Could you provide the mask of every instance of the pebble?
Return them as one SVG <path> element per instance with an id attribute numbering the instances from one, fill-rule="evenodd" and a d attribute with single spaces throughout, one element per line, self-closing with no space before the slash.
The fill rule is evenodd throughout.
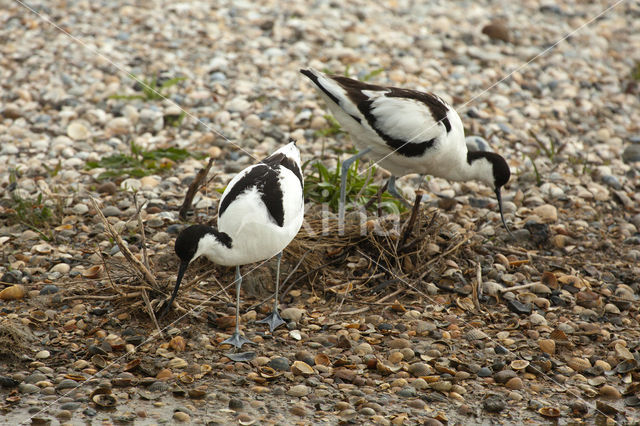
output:
<path id="1" fill-rule="evenodd" d="M 506 403 L 505 399 L 500 396 L 496 395 L 492 395 L 483 400 L 483 407 L 487 412 L 495 413 L 503 411 L 506 407 Z"/>
<path id="2" fill-rule="evenodd" d="M 121 216 L 122 214 L 121 210 L 118 207 L 114 206 L 106 206 L 102 211 L 105 217 L 117 216 Z"/>
<path id="3" fill-rule="evenodd" d="M 532 213 L 537 216 L 545 223 L 553 223 L 557 222 L 558 217 L 557 208 L 554 206 L 549 204 L 545 204 L 532 209 Z"/>
<path id="4" fill-rule="evenodd" d="M 178 411 L 174 413 L 173 418 L 175 421 L 182 423 L 186 423 L 191 421 L 191 417 L 190 415 L 186 413 L 181 411 Z"/>
<path id="5" fill-rule="evenodd" d="M 280 371 L 289 371 L 290 367 L 290 363 L 288 359 L 283 357 L 277 357 L 271 360 L 270 360 L 268 364 L 267 365 L 275 370 Z"/>
<path id="6" fill-rule="evenodd" d="M 283 310 L 282 309 L 281 316 L 283 319 L 299 323 L 301 320 L 306 311 L 303 309 L 296 308 L 294 307 L 290 307 L 292 308 L 287 308 Z"/>
<path id="7" fill-rule="evenodd" d="M 27 394 L 33 393 L 40 392 L 40 387 L 37 386 L 33 384 L 27 383 L 22 383 L 18 386 L 18 390 L 22 393 Z"/>
<path id="8" fill-rule="evenodd" d="M 556 345 L 554 340 L 550 339 L 541 339 L 539 342 L 539 346 L 542 352 L 552 355 L 555 354 L 556 349 Z"/>
<path id="9" fill-rule="evenodd" d="M 505 383 L 505 387 L 512 390 L 520 390 L 524 388 L 524 385 L 521 378 L 517 377 L 514 377 L 510 379 Z"/>
<path id="10" fill-rule="evenodd" d="M 499 40 L 506 42 L 510 42 L 511 38 L 511 34 L 508 28 L 503 21 L 496 21 L 487 25 L 482 28 L 482 33 L 487 35 L 490 39 Z"/>
<path id="11" fill-rule="evenodd" d="M 627 146 L 624 150 L 622 154 L 622 158 L 625 163 L 633 163 L 640 162 L 640 144 L 632 144 Z"/>
<path id="12" fill-rule="evenodd" d="M 89 138 L 90 134 L 89 128 L 85 122 L 81 121 L 73 121 L 68 125 L 67 130 L 67 135 L 72 139 L 77 141 L 82 140 Z"/>
<path id="13" fill-rule="evenodd" d="M 296 385 L 291 387 L 286 393 L 287 395 L 295 397 L 302 397 L 308 395 L 310 391 L 308 387 L 303 384 L 299 384 L 301 385 Z"/>
<path id="14" fill-rule="evenodd" d="M 497 383 L 501 383 L 503 384 L 510 380 L 511 379 L 516 377 L 518 375 L 512 370 L 501 370 L 494 375 L 494 378 Z"/>
<path id="15" fill-rule="evenodd" d="M 600 396 L 606 399 L 614 400 L 618 400 L 622 397 L 620 392 L 614 387 L 610 385 L 605 385 L 600 388 L 599 392 Z"/>
<path id="16" fill-rule="evenodd" d="M 50 352 L 46 350 L 41 350 L 43 351 L 39 351 L 35 356 L 36 359 L 46 359 L 50 357 Z"/>

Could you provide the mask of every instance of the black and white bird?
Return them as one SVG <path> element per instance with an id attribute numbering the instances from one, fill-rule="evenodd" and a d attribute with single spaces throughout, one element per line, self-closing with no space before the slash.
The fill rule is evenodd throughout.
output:
<path id="1" fill-rule="evenodd" d="M 412 173 L 426 174 L 454 181 L 479 180 L 492 188 L 496 195 L 502 222 L 511 235 L 504 218 L 501 195 L 501 188 L 510 180 L 510 169 L 504 158 L 496 153 L 481 151 L 468 151 L 461 119 L 455 110 L 437 95 L 414 90 L 374 85 L 345 77 L 325 74 L 313 68 L 299 70 L 313 82 L 332 113 L 341 125 L 351 136 L 360 152 L 342 163 L 339 214 L 339 225 L 341 230 L 344 223 L 347 172 L 352 163 L 365 154 L 392 174 L 388 184 L 388 191 L 393 195 L 402 199 L 395 186 L 396 177 Z"/>
<path id="2" fill-rule="evenodd" d="M 182 231 L 175 241 L 175 253 L 181 259 L 176 283 L 172 295 L 161 316 L 168 312 L 177 294 L 180 284 L 188 265 L 200 256 L 204 256 L 214 263 L 226 266 L 236 266 L 236 324 L 235 333 L 222 343 L 230 344 L 240 348 L 243 344 L 252 342 L 239 333 L 239 308 L 241 283 L 240 266 L 276 257 L 277 261 L 275 300 L 272 314 L 257 323 L 267 323 L 272 331 L 284 323 L 278 312 L 278 292 L 281 256 L 283 251 L 295 237 L 302 225 L 304 211 L 303 188 L 303 178 L 300 165 L 300 153 L 293 140 L 259 163 L 246 168 L 233 178 L 222 195 L 218 211 L 218 229 L 204 225 L 192 225 Z"/>

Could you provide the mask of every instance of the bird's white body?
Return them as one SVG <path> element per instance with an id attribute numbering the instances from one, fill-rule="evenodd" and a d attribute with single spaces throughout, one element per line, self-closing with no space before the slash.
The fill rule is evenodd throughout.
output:
<path id="1" fill-rule="evenodd" d="M 375 86 L 338 77 L 331 77 L 313 69 L 309 69 L 304 72 L 315 84 L 329 109 L 341 125 L 351 136 L 359 150 L 370 149 L 366 156 L 397 177 L 411 173 L 427 174 L 455 181 L 478 179 L 493 187 L 494 182 L 491 164 L 487 161 L 475 161 L 471 165 L 467 160 L 467 149 L 462 121 L 456 111 L 444 101 L 435 95 L 400 89 Z M 422 153 L 414 155 L 403 155 L 398 146 L 409 147 L 429 141 L 428 147 Z M 420 99 L 412 98 L 417 94 L 430 97 L 429 101 L 437 107 L 440 116 L 434 113 L 434 107 Z M 389 140 L 398 141 L 397 146 L 391 146 Z"/>
<path id="2" fill-rule="evenodd" d="M 268 324 L 271 331 L 284 323 L 278 312 L 278 289 L 282 252 L 297 234 L 302 224 L 304 212 L 303 178 L 300 166 L 300 154 L 294 140 L 257 164 L 246 168 L 233 178 L 222 195 L 218 210 L 218 228 L 201 225 L 192 225 L 182 230 L 175 241 L 175 251 L 181 261 L 175 286 L 171 296 L 160 316 L 167 314 L 176 297 L 183 277 L 190 263 L 202 255 L 217 264 L 236 267 L 236 326 L 234 334 L 223 342 L 240 348 L 243 344 L 253 343 L 240 334 L 239 321 L 240 292 L 242 281 L 239 266 L 277 257 L 276 286 L 273 311 L 268 317 L 258 322 Z"/>
<path id="3" fill-rule="evenodd" d="M 231 248 L 221 244 L 213 234 L 206 235 L 200 240 L 197 253 L 194 259 L 201 255 L 218 264 L 228 266 L 243 265 L 271 258 L 282 251 L 294 239 L 302 225 L 304 206 L 302 187 L 299 177 L 291 170 L 280 165 L 277 169 L 278 184 L 282 190 L 282 204 L 284 215 L 281 227 L 274 219 L 260 194 L 260 185 L 250 186 L 238 195 L 218 217 L 218 231 L 227 234 L 232 239 Z M 220 200 L 220 206 L 230 195 L 234 187 L 258 167 L 265 167 L 264 162 L 244 169 L 230 181 Z M 282 154 L 296 163 L 300 164 L 300 153 L 292 142 L 274 153 L 269 158 Z M 270 200 L 277 203 L 281 200 Z"/>
<path id="4" fill-rule="evenodd" d="M 338 217 L 340 230 L 344 224 L 346 192 L 346 176 L 348 168 L 356 159 L 365 154 L 392 174 L 388 184 L 388 192 L 403 200 L 395 187 L 395 177 L 412 173 L 427 174 L 453 181 L 479 180 L 493 189 L 496 194 L 502 222 L 508 231 L 502 209 L 500 190 L 510 179 L 510 169 L 505 159 L 496 153 L 483 151 L 469 151 L 465 139 L 463 125 L 457 112 L 437 95 L 414 90 L 374 85 L 340 76 L 329 76 L 313 69 L 301 69 L 301 73 L 312 81 L 336 119 L 351 136 L 360 152 L 342 163 L 340 198 Z"/>

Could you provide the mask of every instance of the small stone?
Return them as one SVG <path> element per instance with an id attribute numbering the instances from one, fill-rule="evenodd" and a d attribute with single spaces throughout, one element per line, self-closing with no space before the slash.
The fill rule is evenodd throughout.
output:
<path id="1" fill-rule="evenodd" d="M 517 375 L 515 371 L 506 369 L 508 370 L 502 370 L 496 373 L 494 376 L 495 381 L 498 383 L 504 384 L 505 383 L 511 379 L 516 377 Z"/>
<path id="2" fill-rule="evenodd" d="M 244 405 L 243 401 L 240 400 L 235 398 L 231 398 L 229 401 L 229 408 L 235 411 L 238 411 L 242 409 Z"/>
<path id="3" fill-rule="evenodd" d="M 105 217 L 116 216 L 120 216 L 122 213 L 118 207 L 114 206 L 106 206 L 102 211 Z"/>
<path id="4" fill-rule="evenodd" d="M 491 39 L 496 40 L 500 40 L 508 43 L 511 39 L 510 31 L 504 22 L 500 21 L 495 21 L 482 28 L 482 33 L 487 35 Z"/>
<path id="5" fill-rule="evenodd" d="M 591 367 L 591 363 L 588 359 L 576 357 L 573 357 L 568 360 L 567 365 L 575 371 L 577 372 L 581 372 Z"/>
<path id="6" fill-rule="evenodd" d="M 72 414 L 71 411 L 67 410 L 61 410 L 56 414 L 56 418 L 60 419 L 61 420 L 68 420 L 72 418 Z"/>
<path id="7" fill-rule="evenodd" d="M 298 385 L 296 385 L 291 387 L 286 393 L 287 395 L 295 397 L 301 397 L 305 396 L 309 394 L 309 389 L 306 385 L 302 384 Z"/>
<path id="8" fill-rule="evenodd" d="M 483 367 L 478 370 L 477 375 L 479 377 L 488 377 L 492 376 L 493 373 L 492 372 L 488 367 Z"/>
<path id="9" fill-rule="evenodd" d="M 107 182 L 100 184 L 96 189 L 98 193 L 105 194 L 114 195 L 117 191 L 117 187 L 115 183 L 111 182 Z"/>
<path id="10" fill-rule="evenodd" d="M 43 351 L 39 351 L 35 356 L 36 359 L 46 359 L 50 357 L 50 352 L 46 350 L 41 350 Z"/>
<path id="11" fill-rule="evenodd" d="M 539 341 L 539 346 L 542 352 L 552 355 L 555 354 L 556 346 L 555 341 L 551 339 L 543 339 Z"/>
<path id="12" fill-rule="evenodd" d="M 70 270 L 70 265 L 65 263 L 60 263 L 55 265 L 51 268 L 50 272 L 57 272 L 61 274 L 67 274 Z"/>
<path id="13" fill-rule="evenodd" d="M 531 325 L 536 326 L 546 326 L 547 322 L 545 318 L 541 315 L 537 313 L 532 313 L 529 318 Z"/>
<path id="14" fill-rule="evenodd" d="M 486 411 L 491 412 L 499 412 L 503 411 L 506 407 L 506 400 L 502 396 L 496 395 L 492 395 L 488 397 L 483 401 L 483 407 Z"/>
<path id="15" fill-rule="evenodd" d="M 368 407 L 364 407 L 359 410 L 359 413 L 368 417 L 374 416 L 377 413 L 372 408 Z"/>
<path id="16" fill-rule="evenodd" d="M 73 121 L 68 125 L 67 130 L 67 134 L 71 139 L 76 140 L 84 140 L 90 137 L 90 132 L 88 128 L 86 123 L 82 121 Z"/>
<path id="17" fill-rule="evenodd" d="M 407 402 L 407 405 L 412 408 L 421 410 L 425 408 L 426 406 L 426 402 L 420 399 L 414 399 Z"/>
<path id="18" fill-rule="evenodd" d="M 89 211 L 89 207 L 86 204 L 82 203 L 76 203 L 72 208 L 73 213 L 80 216 L 85 214 Z"/>
<path id="19" fill-rule="evenodd" d="M 226 103 L 225 107 L 227 111 L 232 112 L 243 112 L 248 110 L 252 106 L 249 102 L 243 98 L 237 97 Z"/>
<path id="20" fill-rule="evenodd" d="M 396 339 L 393 339 L 389 344 L 389 348 L 392 349 L 398 349 L 409 348 L 411 344 L 408 340 L 400 338 Z"/>
<path id="21" fill-rule="evenodd" d="M 291 413 L 295 415 L 303 418 L 307 416 L 308 415 L 307 411 L 304 406 L 296 405 L 294 405 L 290 410 Z"/>
<path id="22" fill-rule="evenodd" d="M 357 355 L 365 355 L 373 353 L 373 349 L 369 343 L 364 342 L 360 344 L 354 349 L 354 353 Z"/>
<path id="23" fill-rule="evenodd" d="M 558 217 L 557 214 L 557 210 L 555 206 L 548 204 L 544 204 L 533 209 L 532 213 L 539 217 L 544 223 L 555 223 Z"/>
<path id="24" fill-rule="evenodd" d="M 624 149 L 622 156 L 623 161 L 626 163 L 632 163 L 640 161 L 640 144 L 631 144 Z"/>
<path id="25" fill-rule="evenodd" d="M 269 361 L 268 366 L 272 368 L 277 371 L 289 371 L 290 367 L 290 363 L 288 359 L 283 357 L 277 357 Z"/>
<path id="26" fill-rule="evenodd" d="M 523 380 L 518 377 L 514 377 L 510 379 L 505 383 L 505 387 L 512 390 L 520 390 L 524 388 L 524 385 L 522 381 Z"/>
<path id="27" fill-rule="evenodd" d="M 415 397 L 417 396 L 417 392 L 415 388 L 411 387 L 404 387 L 398 391 L 396 395 L 407 398 Z"/>
<path id="28" fill-rule="evenodd" d="M 287 308 L 282 311 L 281 313 L 281 317 L 286 320 L 295 321 L 293 322 L 299 323 L 302 318 L 302 316 L 307 312 L 303 309 L 302 309 L 291 307 L 292 308 Z"/>
<path id="29" fill-rule="evenodd" d="M 173 419 L 176 420 L 177 422 L 184 423 L 192 421 L 190 415 L 186 413 L 181 411 L 174 412 Z"/>
<path id="30" fill-rule="evenodd" d="M 621 393 L 614 387 L 610 385 L 604 385 L 600 388 L 599 392 L 600 396 L 606 399 L 615 400 L 617 400 L 621 398 Z"/>
<path id="31" fill-rule="evenodd" d="M 245 119 L 245 123 L 248 127 L 256 129 L 260 128 L 262 126 L 262 122 L 260 118 L 255 114 L 249 114 Z"/>
<path id="32" fill-rule="evenodd" d="M 48 295 L 57 293 L 59 290 L 59 289 L 56 285 L 50 284 L 48 284 L 44 286 L 43 287 L 38 294 L 43 295 Z"/>
<path id="33" fill-rule="evenodd" d="M 26 383 L 22 383 L 18 386 L 18 390 L 22 393 L 26 394 L 35 393 L 40 391 L 40 387 L 39 387 L 34 384 Z"/>

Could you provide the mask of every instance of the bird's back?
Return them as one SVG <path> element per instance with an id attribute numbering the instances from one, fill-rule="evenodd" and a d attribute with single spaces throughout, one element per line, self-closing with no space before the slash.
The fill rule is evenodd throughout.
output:
<path id="1" fill-rule="evenodd" d="M 447 178 L 453 165 L 465 160 L 466 148 L 462 123 L 456 111 L 439 97 L 434 94 L 412 90 L 374 85 L 341 76 L 329 76 L 312 69 L 300 71 L 315 84 L 334 116 L 351 136 L 360 150 L 367 148 L 372 150 L 368 156 L 395 175 L 400 176 L 410 173 L 430 174 Z"/>
<path id="2" fill-rule="evenodd" d="M 260 163 L 246 168 L 233 178 L 222 195 L 218 215 L 218 229 L 230 235 L 232 239 L 234 252 L 242 253 L 244 263 L 250 263 L 271 257 L 283 250 L 296 235 L 302 224 L 304 207 L 302 177 L 299 165 L 299 153 L 294 145 L 297 161 L 290 144 L 268 157 Z"/>

